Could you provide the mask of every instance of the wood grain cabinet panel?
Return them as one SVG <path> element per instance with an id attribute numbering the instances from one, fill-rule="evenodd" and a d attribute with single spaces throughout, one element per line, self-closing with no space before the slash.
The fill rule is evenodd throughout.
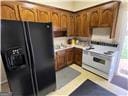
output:
<path id="1" fill-rule="evenodd" d="M 75 15 L 75 35 L 78 36 L 82 36 L 82 22 L 81 13 L 79 13 Z"/>
<path id="2" fill-rule="evenodd" d="M 57 58 L 57 54 L 55 52 L 54 64 L 55 62 L 55 69 L 57 72 L 58 68 Z"/>
<path id="3" fill-rule="evenodd" d="M 61 16 L 60 19 L 61 17 L 60 23 L 61 21 L 61 30 L 63 31 L 67 31 L 68 29 L 68 21 L 69 17 L 68 19 L 68 13 L 64 12 L 61 12 Z"/>
<path id="4" fill-rule="evenodd" d="M 91 27 L 95 27 L 99 26 L 99 8 L 92 8 L 94 9 L 90 9 L 88 12 L 90 18 L 89 21 Z"/>
<path id="5" fill-rule="evenodd" d="M 75 63 L 76 64 L 80 66 L 82 66 L 82 49 L 76 48 L 74 50 L 75 59 L 74 57 Z"/>
<path id="6" fill-rule="evenodd" d="M 33 6 L 31 4 L 27 4 L 26 6 L 25 5 L 19 5 L 19 13 L 20 13 L 20 17 L 22 21 L 33 21 L 33 22 L 36 22 L 37 21 L 37 9 L 34 8 L 29 8 L 29 6 Z M 30 5 L 28 6 L 28 5 Z"/>
<path id="7" fill-rule="evenodd" d="M 38 8 L 37 14 L 38 18 L 39 23 L 40 22 L 45 22 L 43 23 L 47 22 L 50 22 L 51 20 L 51 11 L 48 9 L 41 7 L 43 8 Z"/>
<path id="8" fill-rule="evenodd" d="M 58 70 L 66 66 L 66 54 L 65 50 L 61 50 L 63 51 L 58 51 L 56 54 L 57 58 L 56 56 L 57 62 L 57 68 Z"/>
<path id="9" fill-rule="evenodd" d="M 66 64 L 69 65 L 73 63 L 74 57 L 74 50 L 73 49 L 75 48 L 70 48 L 72 49 L 67 49 L 66 52 Z"/>
<path id="10" fill-rule="evenodd" d="M 82 36 L 85 37 L 89 37 L 90 36 L 89 27 L 89 21 L 88 16 L 86 11 L 82 12 Z"/>
<path id="11" fill-rule="evenodd" d="M 113 4 L 114 3 L 110 4 L 107 4 L 100 7 L 100 26 L 110 26 L 111 27 L 113 23 L 113 14 L 114 16 L 113 12 L 114 14 Z"/>
<path id="12" fill-rule="evenodd" d="M 16 4 L 13 2 L 1 2 L 1 19 L 12 20 L 19 20 L 19 16 L 18 11 L 17 4 Z"/>
<path id="13" fill-rule="evenodd" d="M 53 26 L 53 31 L 59 31 L 57 32 L 63 31 L 67 31 L 67 35 L 69 36 L 73 36 L 90 37 L 91 35 L 91 30 L 89 30 L 93 27 L 111 27 L 112 31 L 110 37 L 110 38 L 114 38 L 116 33 L 115 32 L 117 20 L 117 17 L 120 3 L 118 2 L 113 2 L 104 4 L 94 7 L 80 11 L 74 13 L 62 10 L 55 8 L 44 6 L 42 6 L 35 4 L 23 2 L 16 2 L 2 1 L 1 4 L 1 19 L 12 20 L 30 21 L 37 22 L 52 22 Z"/>
<path id="14" fill-rule="evenodd" d="M 68 36 L 74 36 L 75 34 L 75 18 L 74 14 L 69 14 L 68 27 L 68 28 L 67 32 Z"/>
<path id="15" fill-rule="evenodd" d="M 53 31 L 57 31 L 60 30 L 60 12 L 58 11 L 52 11 L 51 18 L 51 19 L 53 26 Z"/>

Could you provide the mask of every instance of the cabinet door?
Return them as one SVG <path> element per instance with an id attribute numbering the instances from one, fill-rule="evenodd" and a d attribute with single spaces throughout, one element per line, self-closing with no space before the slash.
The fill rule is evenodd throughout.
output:
<path id="1" fill-rule="evenodd" d="M 1 4 L 1 19 L 12 20 L 19 20 L 19 17 L 17 5 L 13 2 L 8 2 L 2 1 Z"/>
<path id="2" fill-rule="evenodd" d="M 63 31 L 67 31 L 68 27 L 68 13 L 64 12 L 61 12 L 61 16 L 60 19 L 61 17 L 60 23 L 61 21 L 61 30 Z"/>
<path id="3" fill-rule="evenodd" d="M 41 22 L 50 22 L 51 20 L 50 19 L 51 11 L 47 9 L 42 7 L 43 8 L 38 8 L 37 14 L 38 18 L 38 21 Z"/>
<path id="4" fill-rule="evenodd" d="M 33 22 L 36 22 L 37 21 L 37 10 L 35 8 L 29 8 L 29 6 L 34 6 L 30 4 L 27 4 L 26 6 L 25 5 L 19 5 L 19 13 L 20 13 L 20 17 L 22 21 L 33 21 Z M 28 6 L 28 7 L 27 6 Z"/>
<path id="5" fill-rule="evenodd" d="M 78 54 L 78 52 L 75 56 L 75 63 L 80 66 L 82 65 L 82 61 L 81 54 Z"/>
<path id="6" fill-rule="evenodd" d="M 100 7 L 100 26 L 110 26 L 111 28 L 113 21 L 113 3 L 109 4 L 106 4 Z"/>
<path id="7" fill-rule="evenodd" d="M 66 66 L 66 61 L 65 54 L 65 50 L 61 50 L 63 51 L 58 51 L 57 54 L 57 68 L 60 69 Z"/>
<path id="8" fill-rule="evenodd" d="M 55 54 L 55 62 L 54 60 L 55 64 L 55 70 L 57 71 L 58 70 L 58 66 L 56 65 L 58 65 L 57 60 L 57 54 Z"/>
<path id="9" fill-rule="evenodd" d="M 82 36 L 87 37 L 91 36 L 90 35 L 89 30 L 89 19 L 87 15 L 87 12 L 86 11 L 82 13 Z"/>
<path id="10" fill-rule="evenodd" d="M 75 34 L 75 16 L 73 14 L 69 14 L 68 27 L 68 33 L 67 31 L 68 35 L 69 36 L 74 36 Z"/>
<path id="11" fill-rule="evenodd" d="M 75 35 L 78 36 L 82 36 L 82 21 L 81 14 L 77 13 L 79 14 L 76 14 L 75 19 Z"/>
<path id="12" fill-rule="evenodd" d="M 82 49 L 76 48 L 75 49 L 75 62 L 77 65 L 82 66 Z"/>
<path id="13" fill-rule="evenodd" d="M 51 18 L 53 26 L 53 30 L 56 31 L 60 30 L 60 12 L 58 11 L 52 11 Z"/>
<path id="14" fill-rule="evenodd" d="M 89 19 L 90 26 L 91 26 L 95 27 L 96 25 L 96 27 L 99 26 L 99 8 L 94 8 L 89 10 L 88 9 L 88 14 L 90 18 L 90 21 Z"/>
<path id="15" fill-rule="evenodd" d="M 73 63 L 74 57 L 74 52 L 72 47 L 71 49 L 67 49 L 66 52 L 66 59 L 67 65 L 69 65 Z"/>

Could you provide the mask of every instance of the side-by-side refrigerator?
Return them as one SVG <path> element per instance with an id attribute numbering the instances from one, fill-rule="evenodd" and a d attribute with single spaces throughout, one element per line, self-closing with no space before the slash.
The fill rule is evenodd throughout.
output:
<path id="1" fill-rule="evenodd" d="M 53 39 L 52 32 L 52 24 L 50 23 L 43 23 L 27 22 L 8 20 L 1 20 L 1 53 L 2 59 L 5 69 L 6 72 L 9 85 L 11 91 L 13 96 L 44 96 L 48 93 L 56 89 L 56 80 L 55 76 L 54 59 Z"/>

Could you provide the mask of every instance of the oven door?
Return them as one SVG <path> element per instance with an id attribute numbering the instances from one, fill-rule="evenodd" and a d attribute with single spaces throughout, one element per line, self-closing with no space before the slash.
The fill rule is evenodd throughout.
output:
<path id="1" fill-rule="evenodd" d="M 92 57 L 90 53 L 90 52 L 85 50 L 84 52 L 83 50 L 82 63 L 82 64 L 90 66 L 93 66 L 91 65 L 92 63 Z"/>
<path id="2" fill-rule="evenodd" d="M 96 69 L 105 73 L 109 73 L 110 66 L 111 62 L 111 60 L 104 56 L 99 54 L 91 53 L 92 58 L 91 59 L 92 63 L 91 64 L 92 67 Z"/>

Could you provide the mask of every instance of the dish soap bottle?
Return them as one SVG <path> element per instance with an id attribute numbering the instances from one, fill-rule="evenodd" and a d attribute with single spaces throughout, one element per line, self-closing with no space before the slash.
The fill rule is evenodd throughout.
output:
<path id="1" fill-rule="evenodd" d="M 75 39 L 72 39 L 72 43 L 70 44 L 75 45 Z"/>

